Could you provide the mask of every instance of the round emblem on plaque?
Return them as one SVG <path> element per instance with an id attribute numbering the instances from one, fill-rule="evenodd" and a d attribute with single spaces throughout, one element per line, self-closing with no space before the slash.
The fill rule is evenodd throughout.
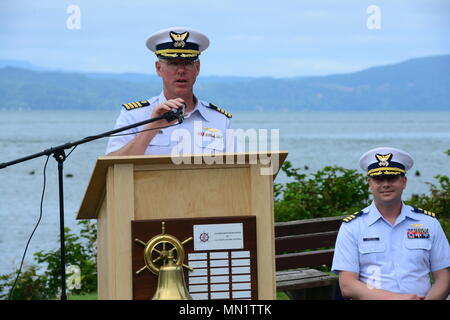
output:
<path id="1" fill-rule="evenodd" d="M 207 242 L 209 239 L 209 234 L 205 232 L 202 232 L 199 237 L 200 241 L 203 242 Z"/>

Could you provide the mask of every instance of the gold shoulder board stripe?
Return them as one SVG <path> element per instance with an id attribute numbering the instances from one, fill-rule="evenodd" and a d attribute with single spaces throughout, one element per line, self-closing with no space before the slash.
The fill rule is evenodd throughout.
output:
<path id="1" fill-rule="evenodd" d="M 347 223 L 351 221 L 359 216 L 364 212 L 362 211 L 358 211 L 360 212 L 355 212 L 355 213 L 344 218 L 343 217 L 343 221 Z"/>
<path id="2" fill-rule="evenodd" d="M 141 100 L 143 101 L 132 102 L 123 104 L 123 107 L 127 110 L 131 110 L 143 107 L 150 105 L 150 103 L 146 100 Z"/>
<path id="3" fill-rule="evenodd" d="M 432 217 L 436 218 L 436 214 L 434 213 L 420 208 L 414 207 L 413 211 L 417 213 L 421 213 Z"/>
<path id="4" fill-rule="evenodd" d="M 228 118 L 232 118 L 232 115 L 223 109 L 218 107 L 215 105 L 211 103 L 209 105 L 210 108 L 215 110 L 223 114 Z"/>
<path id="5" fill-rule="evenodd" d="M 429 211 L 421 209 L 422 210 L 423 210 L 424 213 L 429 216 L 435 217 L 435 213 Z"/>

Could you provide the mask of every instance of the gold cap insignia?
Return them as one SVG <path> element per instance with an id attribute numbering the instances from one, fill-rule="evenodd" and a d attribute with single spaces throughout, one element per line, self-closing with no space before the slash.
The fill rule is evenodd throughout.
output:
<path id="1" fill-rule="evenodd" d="M 389 165 L 389 161 L 390 161 L 393 155 L 394 154 L 390 153 L 385 155 L 377 154 L 375 155 L 377 159 L 379 162 L 379 166 L 386 167 Z"/>
<path id="2" fill-rule="evenodd" d="M 185 31 L 187 32 L 181 33 L 170 32 L 170 36 L 172 39 L 174 43 L 174 47 L 179 48 L 184 48 L 186 44 L 186 42 L 185 42 L 189 36 L 189 32 Z"/>

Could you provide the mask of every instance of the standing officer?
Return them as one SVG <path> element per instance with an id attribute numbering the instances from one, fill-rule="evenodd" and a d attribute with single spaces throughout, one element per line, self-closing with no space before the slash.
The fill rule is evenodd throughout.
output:
<path id="1" fill-rule="evenodd" d="M 360 167 L 367 172 L 369 187 L 373 194 L 373 202 L 369 207 L 344 219 L 338 234 L 332 266 L 332 271 L 339 274 L 339 283 L 343 297 L 354 299 L 446 299 L 450 292 L 450 250 L 448 242 L 441 226 L 433 213 L 403 204 L 401 197 L 407 182 L 405 174 L 413 165 L 413 159 L 406 152 L 393 148 L 381 147 L 369 151 L 360 158 Z M 429 272 L 433 274 L 434 284 L 430 283 Z"/>
<path id="2" fill-rule="evenodd" d="M 160 95 L 146 100 L 123 104 L 123 108 L 116 122 L 115 128 L 121 127 L 160 116 L 169 111 L 175 111 L 185 105 L 185 120 L 179 125 L 177 119 L 169 123 L 165 120 L 161 120 L 133 129 L 124 132 L 109 139 L 106 154 L 111 155 L 177 154 L 213 153 L 217 152 L 234 151 L 235 146 L 226 144 L 226 131 L 230 126 L 231 114 L 212 104 L 198 99 L 193 92 L 193 87 L 200 70 L 200 63 L 199 56 L 209 45 L 209 40 L 204 34 L 186 27 L 174 27 L 159 31 L 150 36 L 146 43 L 147 47 L 157 55 L 158 59 L 155 63 L 156 73 L 162 78 L 163 90 Z M 126 136 L 122 133 L 131 133 Z"/>

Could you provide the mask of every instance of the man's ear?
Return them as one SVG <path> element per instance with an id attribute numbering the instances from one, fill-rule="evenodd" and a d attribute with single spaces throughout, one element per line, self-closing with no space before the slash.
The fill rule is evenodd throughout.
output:
<path id="1" fill-rule="evenodd" d="M 403 177 L 402 175 L 403 184 L 404 182 L 404 186 L 406 189 L 407 182 L 407 178 L 405 174 Z"/>
<path id="2" fill-rule="evenodd" d="M 157 75 L 161 77 L 161 62 L 159 61 L 155 61 L 155 68 Z"/>
<path id="3" fill-rule="evenodd" d="M 200 72 L 200 60 L 198 60 L 195 62 L 197 65 L 197 69 L 196 67 L 197 71 L 197 77 Z"/>

